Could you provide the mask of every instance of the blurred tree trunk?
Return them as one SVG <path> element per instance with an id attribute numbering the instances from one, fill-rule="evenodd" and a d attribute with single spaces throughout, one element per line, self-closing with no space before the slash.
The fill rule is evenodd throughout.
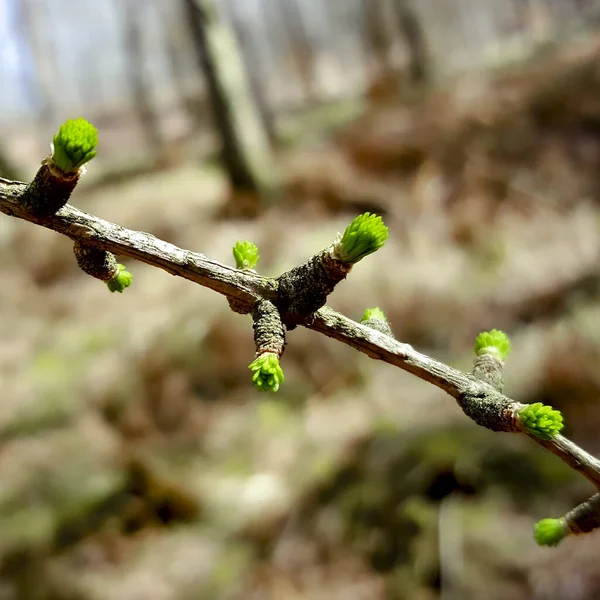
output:
<path id="1" fill-rule="evenodd" d="M 391 41 L 386 24 L 385 6 L 383 0 L 361 0 L 362 22 L 367 49 L 368 65 L 375 59 L 376 69 L 369 68 L 369 71 L 374 71 L 371 77 L 387 76 L 391 74 L 393 69 L 390 58 Z"/>
<path id="2" fill-rule="evenodd" d="M 214 5 L 207 0 L 183 0 L 186 17 L 189 22 L 200 68 L 204 77 L 216 127 L 221 140 L 221 158 L 233 192 L 249 192 L 257 199 L 274 191 L 276 171 L 266 135 L 249 89 L 240 54 L 234 36 L 220 21 Z"/>
<path id="3" fill-rule="evenodd" d="M 125 44 L 125 56 L 127 72 L 127 77 L 130 87 L 135 110 L 152 153 L 158 155 L 162 151 L 163 143 L 158 120 L 152 104 L 152 91 L 145 74 L 145 54 L 143 44 L 143 36 L 144 28 L 142 20 L 144 13 L 143 3 L 138 0 L 122 0 Z"/>
<path id="4" fill-rule="evenodd" d="M 410 78 L 413 83 L 420 84 L 424 83 L 429 79 L 431 72 L 431 68 L 424 29 L 423 25 L 419 16 L 410 0 L 394 0 L 394 4 L 396 11 L 398 27 L 406 43 L 409 54 L 409 72 Z"/>
<path id="5" fill-rule="evenodd" d="M 547 3 L 540 0 L 529 0 L 528 5 L 529 12 L 528 17 L 528 21 L 530 34 L 534 42 L 544 42 L 552 37 L 554 25 L 549 7 Z"/>
<path id="6" fill-rule="evenodd" d="M 281 21 L 288 38 L 291 44 L 293 56 L 302 85 L 305 98 L 310 100 L 314 99 L 314 88 L 315 56 L 312 44 L 302 17 L 302 13 L 297 0 L 275 0 L 279 8 L 281 16 Z"/>
<path id="7" fill-rule="evenodd" d="M 278 144 L 278 137 L 275 125 L 275 120 L 274 115 L 264 90 L 264 77 L 260 67 L 256 49 L 253 45 L 253 38 L 248 28 L 248 24 L 241 18 L 233 0 L 227 0 L 228 11 L 240 46 L 245 69 L 248 76 L 248 82 L 255 101 L 259 116 L 270 144 L 274 149 Z"/>
<path id="8" fill-rule="evenodd" d="M 207 100 L 204 90 L 197 89 L 197 69 L 193 60 L 191 41 L 186 29 L 187 22 L 182 12 L 182 4 L 173 5 L 171 0 L 164 0 L 161 4 L 164 27 L 164 36 L 167 58 L 169 64 L 171 79 L 181 105 L 191 118 L 194 128 L 197 129 L 208 124 L 206 113 Z"/>

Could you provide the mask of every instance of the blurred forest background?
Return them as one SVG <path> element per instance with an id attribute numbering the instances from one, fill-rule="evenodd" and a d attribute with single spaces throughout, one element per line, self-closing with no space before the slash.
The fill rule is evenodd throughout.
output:
<path id="1" fill-rule="evenodd" d="M 564 411 L 568 435 L 592 453 L 600 453 L 600 260 L 600 1 L 591 0 L 220 0 L 0 0 L 0 175 L 27 181 L 33 176 L 62 120 L 84 116 L 100 129 L 99 152 L 71 201 L 82 209 L 232 265 L 231 248 L 237 239 L 252 239 L 261 249 L 260 273 L 276 276 L 325 247 L 357 213 L 367 210 L 382 214 L 392 233 L 384 249 L 358 265 L 330 299 L 330 305 L 357 320 L 366 307 L 380 306 L 387 314 L 398 338 L 459 368 L 470 370 L 474 337 L 481 329 L 503 328 L 514 340 L 506 371 L 506 392 L 521 402 L 543 401 Z M 592 493 L 586 481 L 523 436 L 486 432 L 469 421 L 450 398 L 428 384 L 308 330 L 293 330 L 282 362 L 287 382 L 276 395 L 262 395 L 252 388 L 248 366 L 254 354 L 250 319 L 231 313 L 222 296 L 141 264 L 128 264 L 136 282 L 121 297 L 77 270 L 69 240 L 34 225 L 2 217 L 0 221 L 0 600 L 337 600 L 526 600 L 593 600 L 600 597 L 599 533 L 566 540 L 558 549 L 538 549 L 531 536 L 535 520 L 561 515 Z"/>

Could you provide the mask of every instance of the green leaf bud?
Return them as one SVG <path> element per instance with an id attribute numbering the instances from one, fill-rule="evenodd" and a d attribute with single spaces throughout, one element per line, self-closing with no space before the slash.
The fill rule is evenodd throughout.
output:
<path id="1" fill-rule="evenodd" d="M 336 256 L 342 263 L 349 264 L 355 264 L 370 254 L 381 248 L 384 244 L 388 237 L 388 229 L 383 222 L 382 218 L 367 212 L 355 218 L 346 229 L 341 239 L 334 244 L 334 252 Z"/>
<path id="2" fill-rule="evenodd" d="M 557 546 L 563 538 L 569 533 L 568 526 L 565 518 L 547 518 L 541 520 L 535 524 L 534 533 L 534 538 L 538 545 L 543 546 Z"/>
<path id="3" fill-rule="evenodd" d="M 363 325 L 367 326 L 393 338 L 394 335 L 385 315 L 380 308 L 374 307 L 376 308 L 370 308 L 365 310 L 360 321 Z"/>
<path id="4" fill-rule="evenodd" d="M 284 375 L 279 363 L 279 358 L 277 354 L 268 352 L 262 354 L 258 357 L 249 365 L 249 369 L 253 371 L 252 380 L 257 389 L 263 391 L 270 391 L 277 392 L 280 386 L 284 381 Z"/>
<path id="5" fill-rule="evenodd" d="M 83 165 L 96 156 L 96 149 L 98 142 L 98 134 L 96 128 L 90 123 L 84 119 L 79 118 L 74 120 L 68 120 L 63 123 L 56 134 L 53 139 L 53 148 L 52 161 L 56 167 L 65 173 L 70 173 L 76 171 Z"/>
<path id="6" fill-rule="evenodd" d="M 383 311 L 377 307 L 369 308 L 365 310 L 360 320 L 361 323 L 372 319 L 376 319 L 387 322 L 387 319 Z"/>
<path id="7" fill-rule="evenodd" d="M 510 351 L 511 347 L 509 338 L 505 333 L 499 330 L 493 329 L 491 331 L 481 332 L 477 337 L 475 343 L 474 350 L 477 356 L 488 355 L 495 355 L 499 360 L 503 361 Z"/>
<path id="8" fill-rule="evenodd" d="M 122 293 L 126 288 L 130 286 L 133 280 L 133 275 L 127 271 L 125 266 L 121 264 L 118 264 L 118 273 L 111 279 L 107 283 L 108 288 L 112 293 L 117 292 Z"/>
<path id="9" fill-rule="evenodd" d="M 236 267 L 239 269 L 255 269 L 259 260 L 259 252 L 257 247 L 254 243 L 247 241 L 237 241 L 233 248 L 233 255 L 236 262 Z"/>
<path id="10" fill-rule="evenodd" d="M 527 432 L 537 437 L 545 440 L 549 440 L 560 432 L 564 426 L 561 412 L 539 402 L 525 406 L 518 411 L 518 419 L 523 429 Z"/>

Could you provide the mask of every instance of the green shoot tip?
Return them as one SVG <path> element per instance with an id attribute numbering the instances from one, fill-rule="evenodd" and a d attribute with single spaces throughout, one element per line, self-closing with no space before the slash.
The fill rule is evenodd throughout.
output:
<path id="1" fill-rule="evenodd" d="M 76 171 L 82 166 L 96 156 L 96 149 L 98 142 L 98 133 L 95 127 L 83 118 L 79 118 L 72 120 L 67 120 L 60 127 L 53 139 L 53 148 L 52 161 L 59 169 L 65 173 L 70 173 Z"/>
<path id="2" fill-rule="evenodd" d="M 383 311 L 377 307 L 369 308 L 365 310 L 360 320 L 361 323 L 374 319 L 380 320 L 386 322 L 388 321 Z"/>
<path id="3" fill-rule="evenodd" d="M 337 257 L 343 263 L 352 265 L 381 248 L 385 243 L 388 238 L 388 229 L 383 222 L 382 218 L 373 214 L 367 212 L 356 217 L 346 229 L 343 235 L 339 241 L 335 243 L 334 250 Z"/>
<path id="4" fill-rule="evenodd" d="M 493 329 L 490 331 L 485 331 L 480 333 L 477 337 L 475 343 L 474 350 L 477 356 L 486 355 L 493 355 L 503 361 L 511 350 L 511 346 L 509 338 L 503 331 Z"/>
<path id="5" fill-rule="evenodd" d="M 560 542 L 568 533 L 568 526 L 564 518 L 547 518 L 541 520 L 535 524 L 534 531 L 534 538 L 538 545 L 543 546 L 557 546 Z"/>
<path id="6" fill-rule="evenodd" d="M 236 267 L 239 269 L 255 269 L 259 260 L 259 252 L 257 247 L 254 243 L 247 241 L 237 241 L 233 248 L 233 255 L 236 262 Z"/>
<path id="7" fill-rule="evenodd" d="M 563 417 L 561 412 L 539 402 L 525 406 L 518 411 L 518 418 L 523 429 L 527 432 L 541 439 L 549 440 L 560 432 L 564 428 Z"/>
<path id="8" fill-rule="evenodd" d="M 270 391 L 277 392 L 280 386 L 285 380 L 284 375 L 279 363 L 279 357 L 273 353 L 268 352 L 262 354 L 258 357 L 249 365 L 249 369 L 253 372 L 252 380 L 257 389 L 263 391 Z"/>
<path id="9" fill-rule="evenodd" d="M 130 286 L 133 280 L 133 275 L 127 271 L 125 266 L 121 264 L 118 264 L 118 272 L 112 279 L 107 282 L 108 289 L 112 292 L 117 292 L 121 293 Z"/>

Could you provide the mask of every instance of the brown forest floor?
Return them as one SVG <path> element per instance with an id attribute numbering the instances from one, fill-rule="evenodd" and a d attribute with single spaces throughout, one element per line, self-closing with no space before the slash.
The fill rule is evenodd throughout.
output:
<path id="1" fill-rule="evenodd" d="M 306 330 L 292 331 L 283 362 L 287 383 L 276 396 L 263 396 L 251 388 L 247 367 L 254 353 L 249 319 L 230 313 L 223 298 L 143 265 L 132 264 L 136 284 L 121 297 L 78 272 L 68 241 L 27 223 L 0 221 L 2 294 L 0 437 L 0 599 L 36 600 L 293 599 L 434 599 L 442 587 L 462 599 L 593 599 L 599 596 L 598 535 L 569 540 L 553 551 L 536 548 L 530 533 L 535 519 L 562 514 L 590 492 L 585 482 L 523 438 L 480 430 L 466 419 L 449 397 L 408 375 Z M 598 48 L 588 44 L 510 71 L 472 74 L 409 105 L 381 103 L 325 141 L 290 151 L 285 159 L 286 196 L 253 222 L 216 219 L 227 193 L 218 174 L 189 167 L 104 186 L 83 186 L 72 200 L 83 209 L 227 262 L 236 239 L 251 239 L 261 247 L 261 273 L 276 274 L 323 248 L 359 210 L 384 213 L 392 235 L 384 250 L 360 264 L 332 296 L 330 304 L 355 319 L 369 306 L 381 306 L 388 314 L 397 337 L 460 368 L 470 369 L 472 340 L 479 330 L 500 326 L 510 333 L 515 347 L 506 368 L 506 392 L 523 402 L 544 401 L 564 410 L 570 437 L 598 453 L 600 328 L 600 73 Z"/>

